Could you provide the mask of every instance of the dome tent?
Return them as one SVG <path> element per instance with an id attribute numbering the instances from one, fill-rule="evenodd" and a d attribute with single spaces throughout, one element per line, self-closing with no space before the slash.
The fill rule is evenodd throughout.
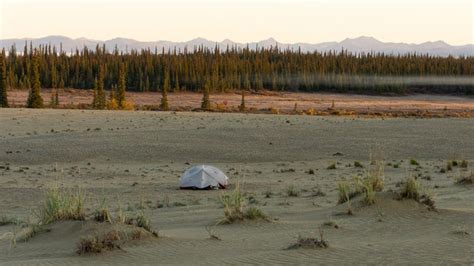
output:
<path id="1" fill-rule="evenodd" d="M 180 189 L 212 189 L 225 188 L 228 184 L 228 178 L 222 171 L 215 167 L 207 165 L 198 165 L 190 168 L 181 176 L 180 181 Z"/>

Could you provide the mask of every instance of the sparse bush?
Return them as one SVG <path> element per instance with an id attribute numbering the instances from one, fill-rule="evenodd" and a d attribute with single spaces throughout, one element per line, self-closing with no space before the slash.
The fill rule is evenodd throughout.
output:
<path id="1" fill-rule="evenodd" d="M 419 164 L 415 159 L 411 159 L 410 161 L 410 165 L 417 166 L 419 166 Z"/>
<path id="2" fill-rule="evenodd" d="M 271 114 L 279 114 L 280 112 L 278 108 L 270 107 L 269 110 Z"/>
<path id="3" fill-rule="evenodd" d="M 468 166 L 468 162 L 465 160 L 464 160 L 460 163 L 460 167 L 463 168 L 467 168 Z"/>
<path id="4" fill-rule="evenodd" d="M 359 168 L 364 168 L 364 167 L 360 162 L 356 161 L 354 163 L 354 167 Z"/>
<path id="5" fill-rule="evenodd" d="M 114 98 L 110 99 L 108 102 L 107 100 L 106 107 L 109 110 L 116 110 L 118 109 L 118 105 L 116 100 Z"/>
<path id="6" fill-rule="evenodd" d="M 304 114 L 310 115 L 312 116 L 316 114 L 318 112 L 313 108 L 309 108 L 303 112 L 306 113 Z"/>
<path id="7" fill-rule="evenodd" d="M 336 168 L 336 163 L 334 163 L 330 164 L 327 168 L 329 170 L 337 169 Z"/>

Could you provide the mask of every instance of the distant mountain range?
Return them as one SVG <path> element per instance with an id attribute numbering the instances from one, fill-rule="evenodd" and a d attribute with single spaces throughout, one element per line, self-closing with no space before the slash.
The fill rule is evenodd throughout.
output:
<path id="1" fill-rule="evenodd" d="M 314 44 L 306 43 L 281 43 L 272 38 L 258 42 L 244 43 L 233 42 L 227 39 L 221 42 L 212 41 L 202 38 L 198 38 L 185 42 L 160 41 L 150 42 L 145 42 L 124 38 L 116 38 L 104 41 L 83 38 L 73 39 L 63 36 L 49 36 L 42 38 L 4 39 L 0 41 L 0 46 L 8 50 L 15 44 L 18 52 L 22 52 L 25 42 L 32 43 L 35 48 L 42 44 L 50 44 L 59 48 L 61 44 L 63 51 L 70 52 L 75 50 L 76 48 L 81 49 L 85 46 L 91 49 L 95 49 L 96 45 L 105 45 L 110 52 L 116 47 L 121 51 L 125 52 L 133 50 L 148 49 L 161 51 L 175 48 L 182 51 L 185 48 L 192 51 L 195 47 L 202 46 L 213 49 L 216 45 L 222 50 L 228 47 L 236 47 L 243 48 L 248 46 L 251 50 L 257 47 L 262 47 L 266 48 L 278 46 L 279 48 L 284 49 L 288 48 L 294 50 L 301 49 L 302 52 L 325 51 L 339 51 L 343 49 L 353 53 L 368 52 L 382 52 L 390 54 L 420 53 L 441 56 L 474 56 L 474 45 L 470 44 L 458 46 L 450 45 L 443 41 L 427 42 L 417 44 L 382 42 L 372 37 L 363 36 L 352 39 L 348 38 L 340 42 L 326 42 Z"/>

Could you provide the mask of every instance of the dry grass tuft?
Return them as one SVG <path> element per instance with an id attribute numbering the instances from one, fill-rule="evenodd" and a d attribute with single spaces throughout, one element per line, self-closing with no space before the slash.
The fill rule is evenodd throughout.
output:
<path id="1" fill-rule="evenodd" d="M 91 253 L 102 253 L 103 251 L 115 249 L 120 249 L 119 241 L 121 240 L 120 232 L 116 230 L 112 230 L 100 236 L 92 236 L 84 238 L 81 238 L 77 246 L 76 253 L 80 255 Z"/>
<path id="2" fill-rule="evenodd" d="M 310 238 L 312 237 L 304 238 L 298 235 L 298 238 L 295 244 L 290 245 L 287 249 L 292 249 L 305 248 L 310 249 L 323 248 L 327 248 L 329 247 L 329 243 L 324 239 L 323 235 L 323 231 L 319 228 L 320 235 L 320 239 L 316 238 Z"/>
<path id="3" fill-rule="evenodd" d="M 471 175 L 465 175 L 467 176 L 461 175 L 456 181 L 456 183 L 459 184 L 474 184 L 474 173 L 472 170 L 470 174 Z"/>
<path id="4" fill-rule="evenodd" d="M 209 237 L 209 239 L 214 240 L 221 240 L 221 238 L 217 236 L 213 229 L 209 226 L 205 226 L 206 232 L 208 233 Z"/>

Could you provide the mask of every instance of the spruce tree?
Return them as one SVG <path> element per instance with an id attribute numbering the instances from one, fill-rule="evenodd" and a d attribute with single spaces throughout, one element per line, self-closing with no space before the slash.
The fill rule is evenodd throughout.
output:
<path id="1" fill-rule="evenodd" d="M 32 86 L 29 92 L 29 94 L 27 102 L 27 107 L 30 108 L 42 108 L 43 106 L 43 100 L 41 96 L 41 87 L 39 69 L 39 58 L 38 53 L 36 50 L 33 56 L 31 67 L 32 76 L 30 79 L 32 83 Z"/>
<path id="2" fill-rule="evenodd" d="M 102 66 L 100 66 L 99 69 L 96 85 L 96 93 L 97 93 L 96 97 L 95 106 L 93 106 L 97 109 L 105 109 L 106 105 L 106 97 L 104 89 L 104 71 Z"/>
<path id="3" fill-rule="evenodd" d="M 55 106 L 59 106 L 59 93 L 57 88 L 55 91 L 55 96 L 54 94 L 55 100 L 54 98 L 55 102 Z"/>
<path id="4" fill-rule="evenodd" d="M 245 93 L 243 89 L 241 92 L 241 103 L 239 107 L 239 110 L 243 112 L 244 111 L 246 110 L 245 101 Z"/>
<path id="5" fill-rule="evenodd" d="M 206 80 L 203 91 L 203 96 L 201 105 L 201 109 L 205 110 L 209 110 L 211 109 L 210 98 L 210 93 L 211 81 L 209 77 L 206 77 Z"/>
<path id="6" fill-rule="evenodd" d="M 7 107 L 9 106 L 8 101 L 7 90 L 7 86 L 6 77 L 7 79 L 6 64 L 4 55 L 3 51 L 0 60 L 0 107 Z"/>
<path id="7" fill-rule="evenodd" d="M 170 86 L 169 83 L 169 71 L 166 71 L 163 84 L 162 92 L 162 96 L 161 100 L 160 109 L 161 109 L 165 111 L 169 110 L 169 106 L 168 102 L 167 93 Z"/>
<path id="8" fill-rule="evenodd" d="M 57 96 L 56 98 L 57 94 L 57 90 L 53 90 L 51 91 L 50 104 L 49 102 L 50 107 L 53 107 L 57 106 L 56 102 Z"/>
<path id="9" fill-rule="evenodd" d="M 116 97 L 119 109 L 124 109 L 126 104 L 125 94 L 126 88 L 126 78 L 125 67 L 124 63 L 121 63 L 120 66 L 119 70 L 118 89 L 117 95 Z"/>
<path id="10" fill-rule="evenodd" d="M 178 92 L 180 90 L 180 86 L 178 77 L 178 73 L 176 71 L 175 80 L 174 92 Z"/>
<path id="11" fill-rule="evenodd" d="M 93 91 L 93 95 L 92 108 L 97 108 L 98 102 L 98 98 L 97 83 L 97 79 L 95 79 L 94 82 Z"/>

